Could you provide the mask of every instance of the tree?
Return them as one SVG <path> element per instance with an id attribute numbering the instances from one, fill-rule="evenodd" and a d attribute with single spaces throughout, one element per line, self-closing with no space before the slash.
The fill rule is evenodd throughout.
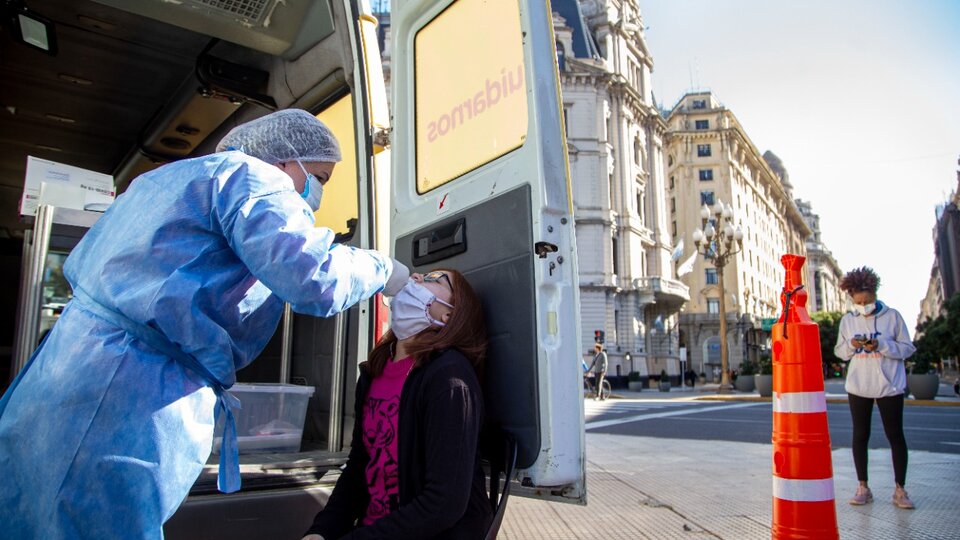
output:
<path id="1" fill-rule="evenodd" d="M 912 365 L 911 372 L 927 373 L 944 358 L 954 358 L 960 355 L 960 293 L 956 293 L 944 303 L 937 317 L 920 324 L 916 328 L 916 335 L 915 344 L 917 351 L 909 361 Z"/>
<path id="2" fill-rule="evenodd" d="M 832 366 L 840 366 L 843 361 L 834 355 L 834 348 L 838 338 L 840 321 L 843 315 L 843 312 L 830 312 L 822 311 L 811 314 L 811 319 L 818 324 L 822 363 L 824 367 L 824 373 L 829 375 L 837 372 Z"/>

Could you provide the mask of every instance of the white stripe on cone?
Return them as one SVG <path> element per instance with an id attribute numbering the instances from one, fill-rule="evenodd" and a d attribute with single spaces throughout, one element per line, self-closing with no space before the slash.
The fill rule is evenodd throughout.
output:
<path id="1" fill-rule="evenodd" d="M 780 499 L 784 500 L 800 502 L 814 502 L 835 500 L 833 478 L 810 480 L 787 479 L 773 476 L 773 496 Z"/>
<path id="2" fill-rule="evenodd" d="M 780 413 L 817 413 L 826 411 L 826 406 L 825 393 L 821 392 L 772 393 L 773 411 Z"/>

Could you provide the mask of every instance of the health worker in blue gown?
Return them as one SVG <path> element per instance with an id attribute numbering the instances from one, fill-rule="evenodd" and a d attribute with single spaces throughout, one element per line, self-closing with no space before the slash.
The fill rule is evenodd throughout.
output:
<path id="1" fill-rule="evenodd" d="M 326 318 L 378 293 L 393 295 L 408 281 L 407 267 L 377 252 L 335 244 L 332 230 L 315 227 L 314 214 L 320 205 L 324 185 L 341 156 L 336 138 L 322 122 L 303 110 L 283 110 L 236 127 L 220 143 L 215 154 L 171 163 L 136 178 L 86 235 L 65 263 L 64 271 L 75 295 L 46 339 L 0 401 L 0 537 L 23 539 L 162 539 L 162 526 L 184 500 L 211 452 L 215 415 L 226 416 L 218 481 L 221 491 L 232 492 L 240 488 L 233 409 L 238 403 L 228 392 L 237 371 L 256 358 L 276 330 L 285 301 L 297 312 Z"/>

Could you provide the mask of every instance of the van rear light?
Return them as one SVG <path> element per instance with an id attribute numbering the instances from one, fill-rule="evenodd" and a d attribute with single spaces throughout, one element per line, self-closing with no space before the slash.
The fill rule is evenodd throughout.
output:
<path id="1" fill-rule="evenodd" d="M 385 300 L 385 297 L 379 293 L 374 296 L 374 344 L 378 343 L 389 327 L 389 308 Z"/>

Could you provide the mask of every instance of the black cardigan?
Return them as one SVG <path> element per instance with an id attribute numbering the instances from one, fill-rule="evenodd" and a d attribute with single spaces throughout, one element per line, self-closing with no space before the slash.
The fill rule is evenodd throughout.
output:
<path id="1" fill-rule="evenodd" d="M 469 361 L 456 350 L 446 350 L 410 373 L 402 388 L 398 424 L 398 506 L 370 526 L 355 528 L 365 514 L 369 500 L 365 472 L 369 458 L 362 438 L 362 415 L 371 377 L 362 370 L 357 384 L 353 438 L 347 463 L 324 509 L 318 513 L 306 534 L 320 534 L 327 540 L 339 538 L 360 539 L 474 539 L 483 538 L 492 516 L 478 449 L 483 416 L 483 401 L 480 385 Z"/>

